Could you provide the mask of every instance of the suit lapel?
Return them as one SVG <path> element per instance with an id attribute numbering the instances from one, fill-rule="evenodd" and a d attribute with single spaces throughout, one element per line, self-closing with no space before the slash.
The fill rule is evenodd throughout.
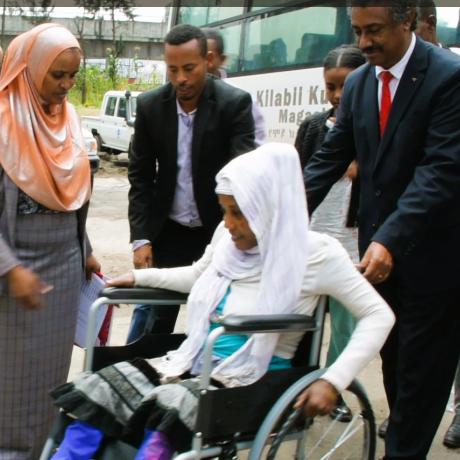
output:
<path id="1" fill-rule="evenodd" d="M 365 81 L 363 94 L 366 120 L 368 120 L 366 124 L 369 142 L 369 147 L 371 152 L 376 152 L 378 148 L 380 140 L 379 125 L 379 117 L 377 101 L 378 83 L 377 79 L 375 75 L 375 71 L 373 67 L 370 67 L 367 77 Z"/>
<path id="2" fill-rule="evenodd" d="M 392 103 L 389 119 L 385 131 L 378 148 L 374 168 L 375 170 L 383 156 L 385 151 L 399 124 L 401 119 L 404 115 L 417 91 L 423 81 L 425 74 L 424 70 L 427 68 L 427 56 L 426 49 L 422 47 L 418 40 L 416 46 L 403 74 Z"/>
<path id="3" fill-rule="evenodd" d="M 176 97 L 174 89 L 171 87 L 171 92 L 163 101 L 164 116 L 162 122 L 164 137 L 166 145 L 165 151 L 168 152 L 167 159 L 172 164 L 177 165 L 177 155 L 178 133 L 178 119 Z"/>
<path id="4" fill-rule="evenodd" d="M 196 178 L 198 175 L 197 167 L 198 169 L 199 160 L 202 153 L 202 144 L 203 138 L 209 118 L 215 103 L 214 101 L 213 80 L 208 78 L 204 89 L 199 101 L 193 127 L 192 152 L 192 176 Z"/>

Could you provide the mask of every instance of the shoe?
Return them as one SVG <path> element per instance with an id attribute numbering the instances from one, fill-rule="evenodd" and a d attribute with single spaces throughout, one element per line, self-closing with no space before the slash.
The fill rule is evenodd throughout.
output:
<path id="1" fill-rule="evenodd" d="M 378 436 L 383 439 L 385 439 L 388 426 L 389 420 L 387 417 L 380 425 L 378 429 Z"/>
<path id="2" fill-rule="evenodd" d="M 337 406 L 331 411 L 330 416 L 331 418 L 342 422 L 347 423 L 351 421 L 353 415 L 351 410 L 346 404 L 344 400 L 340 397 L 337 402 Z"/>
<path id="3" fill-rule="evenodd" d="M 447 431 L 443 440 L 443 444 L 447 447 L 452 448 L 460 448 L 460 414 L 456 414 L 452 422 Z"/>

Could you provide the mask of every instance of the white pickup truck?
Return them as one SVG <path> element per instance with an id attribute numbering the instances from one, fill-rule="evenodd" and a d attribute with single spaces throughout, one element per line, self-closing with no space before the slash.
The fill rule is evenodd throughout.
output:
<path id="1" fill-rule="evenodd" d="M 140 92 L 109 91 L 104 96 L 100 110 L 99 116 L 84 116 L 81 118 L 82 126 L 88 129 L 94 136 L 98 145 L 98 151 L 107 150 L 115 154 L 122 152 L 130 152 L 132 147 L 132 139 L 134 131 L 134 123 L 136 112 L 136 99 Z"/>

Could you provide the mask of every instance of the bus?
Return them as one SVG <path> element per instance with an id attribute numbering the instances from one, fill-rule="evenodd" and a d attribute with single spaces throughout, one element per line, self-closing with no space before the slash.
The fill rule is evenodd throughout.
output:
<path id="1" fill-rule="evenodd" d="M 243 2 L 226 2 L 241 5 L 221 7 L 211 5 L 221 3 L 221 0 L 212 0 L 205 2 L 208 6 L 199 7 L 194 0 L 175 0 L 171 20 L 172 24 L 186 23 L 201 27 L 210 27 L 218 29 L 224 37 L 227 58 L 226 69 L 229 83 L 248 91 L 258 103 L 265 118 L 268 140 L 293 143 L 300 123 L 312 113 L 327 109 L 321 64 L 328 51 L 340 45 L 354 41 L 348 10 L 344 2 L 330 1 L 305 1 L 301 2 L 256 0 Z M 444 45 L 453 46 L 460 44 L 459 7 L 439 7 L 438 12 L 438 38 Z M 266 6 L 276 4 L 281 6 Z"/>

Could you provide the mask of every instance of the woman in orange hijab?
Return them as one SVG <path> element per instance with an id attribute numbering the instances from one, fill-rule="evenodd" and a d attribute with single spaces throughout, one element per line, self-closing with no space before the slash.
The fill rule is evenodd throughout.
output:
<path id="1" fill-rule="evenodd" d="M 0 459 L 37 460 L 54 414 L 48 395 L 49 390 L 66 380 L 69 369 L 81 283 L 85 268 L 87 276 L 99 268 L 86 235 L 85 225 L 91 187 L 89 162 L 82 137 L 78 115 L 66 99 L 79 69 L 81 54 L 78 42 L 68 30 L 58 24 L 43 24 L 15 38 L 6 52 L 0 77 Z"/>

